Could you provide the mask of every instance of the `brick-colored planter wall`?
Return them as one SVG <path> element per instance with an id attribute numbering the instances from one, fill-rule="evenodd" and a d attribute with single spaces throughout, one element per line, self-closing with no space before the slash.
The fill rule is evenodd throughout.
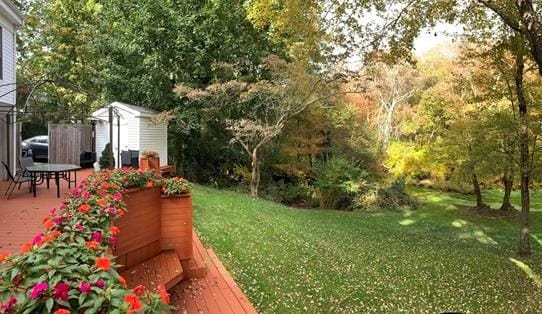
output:
<path id="1" fill-rule="evenodd" d="M 183 260 L 189 259 L 193 257 L 192 234 L 192 199 L 190 194 L 184 194 L 186 195 L 168 196 L 162 196 L 161 203 L 161 235 L 160 246 L 162 250 L 175 249 L 180 259 Z"/>
<path id="2" fill-rule="evenodd" d="M 144 189 L 134 190 L 130 190 L 125 193 L 124 197 L 127 207 L 127 213 L 116 221 L 115 225 L 119 227 L 120 231 L 115 251 L 118 263 L 128 268 L 138 264 L 155 256 L 160 253 L 161 221 L 161 205 L 160 187 L 153 187 Z"/>

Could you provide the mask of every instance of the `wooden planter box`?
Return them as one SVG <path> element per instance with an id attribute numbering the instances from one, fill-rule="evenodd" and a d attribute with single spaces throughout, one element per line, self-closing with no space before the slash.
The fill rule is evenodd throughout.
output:
<path id="1" fill-rule="evenodd" d="M 140 168 L 143 170 L 154 169 L 158 171 L 160 170 L 160 159 L 158 158 L 141 158 L 140 163 Z"/>
<path id="2" fill-rule="evenodd" d="M 169 250 L 174 249 L 181 260 L 191 259 L 193 256 L 192 233 L 192 199 L 190 194 L 181 194 L 183 195 L 161 196 L 161 235 L 160 246 L 162 250 Z"/>
<path id="3" fill-rule="evenodd" d="M 160 187 L 154 187 L 144 189 L 130 190 L 125 193 L 124 200 L 127 206 L 127 210 L 126 214 L 115 222 L 115 225 L 119 227 L 120 231 L 115 251 L 118 263 L 128 268 L 138 264 L 159 254 L 161 250 L 160 246 L 161 230 L 161 198 Z"/>

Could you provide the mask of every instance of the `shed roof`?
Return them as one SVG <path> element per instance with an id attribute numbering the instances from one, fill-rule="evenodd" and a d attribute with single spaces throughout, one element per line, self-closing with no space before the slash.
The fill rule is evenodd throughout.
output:
<path id="1" fill-rule="evenodd" d="M 130 114 L 136 117 L 153 117 L 159 114 L 159 112 L 155 110 L 145 107 L 132 105 L 120 102 L 114 102 L 109 105 L 103 108 L 99 109 L 92 114 L 93 117 L 97 117 L 104 116 L 108 115 L 108 107 L 118 108 L 129 113 Z"/>

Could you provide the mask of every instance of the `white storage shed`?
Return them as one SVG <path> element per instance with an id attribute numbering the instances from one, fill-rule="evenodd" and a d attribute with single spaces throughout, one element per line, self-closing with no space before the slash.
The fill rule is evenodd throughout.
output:
<path id="1" fill-rule="evenodd" d="M 115 158 L 115 163 L 116 167 L 120 167 L 120 155 L 122 151 L 137 150 L 141 153 L 145 150 L 154 150 L 158 152 L 160 157 L 160 166 L 167 165 L 168 160 L 167 145 L 167 123 L 157 123 L 152 119 L 157 116 L 159 112 L 145 107 L 131 105 L 119 102 L 114 102 L 107 106 L 96 111 L 91 115 L 96 122 L 95 133 L 97 160 L 101 156 L 106 144 L 110 142 L 109 106 L 113 108 L 113 151 Z"/>

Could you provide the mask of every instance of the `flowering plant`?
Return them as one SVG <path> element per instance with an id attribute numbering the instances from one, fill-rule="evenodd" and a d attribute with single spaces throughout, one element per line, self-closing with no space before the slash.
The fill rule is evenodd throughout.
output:
<path id="1" fill-rule="evenodd" d="M 118 170 L 124 172 L 123 181 L 123 186 L 128 189 L 133 188 L 141 188 L 157 186 L 160 184 L 160 177 L 159 173 L 152 169 L 144 170 L 139 169 L 135 170 L 130 168 Z"/>
<path id="2" fill-rule="evenodd" d="M 190 192 L 190 185 L 189 183 L 186 179 L 177 177 L 172 177 L 174 178 L 167 178 L 163 179 L 161 183 L 162 187 L 162 194 L 167 195 L 171 195 L 186 194 Z"/>
<path id="3" fill-rule="evenodd" d="M 157 151 L 153 150 L 144 150 L 142 153 L 142 157 L 145 158 L 157 158 L 159 157 L 159 153 Z"/>
<path id="4" fill-rule="evenodd" d="M 58 314 L 71 313 L 131 313 L 142 312 L 159 313 L 169 310 L 169 297 L 163 287 L 158 294 L 145 291 L 141 289 L 137 291 L 128 289 L 125 280 L 116 271 L 117 265 L 112 253 L 117 237 L 121 230 L 113 224 L 116 219 L 124 215 L 126 209 L 122 193 L 128 185 L 142 185 L 143 180 L 135 182 L 128 178 L 138 175 L 148 179 L 157 175 L 144 173 L 131 169 L 94 172 L 66 197 L 60 207 L 52 209 L 42 220 L 45 230 L 35 236 L 33 240 L 23 245 L 20 253 L 14 254 L 0 253 L 0 313 L 54 313 Z"/>

